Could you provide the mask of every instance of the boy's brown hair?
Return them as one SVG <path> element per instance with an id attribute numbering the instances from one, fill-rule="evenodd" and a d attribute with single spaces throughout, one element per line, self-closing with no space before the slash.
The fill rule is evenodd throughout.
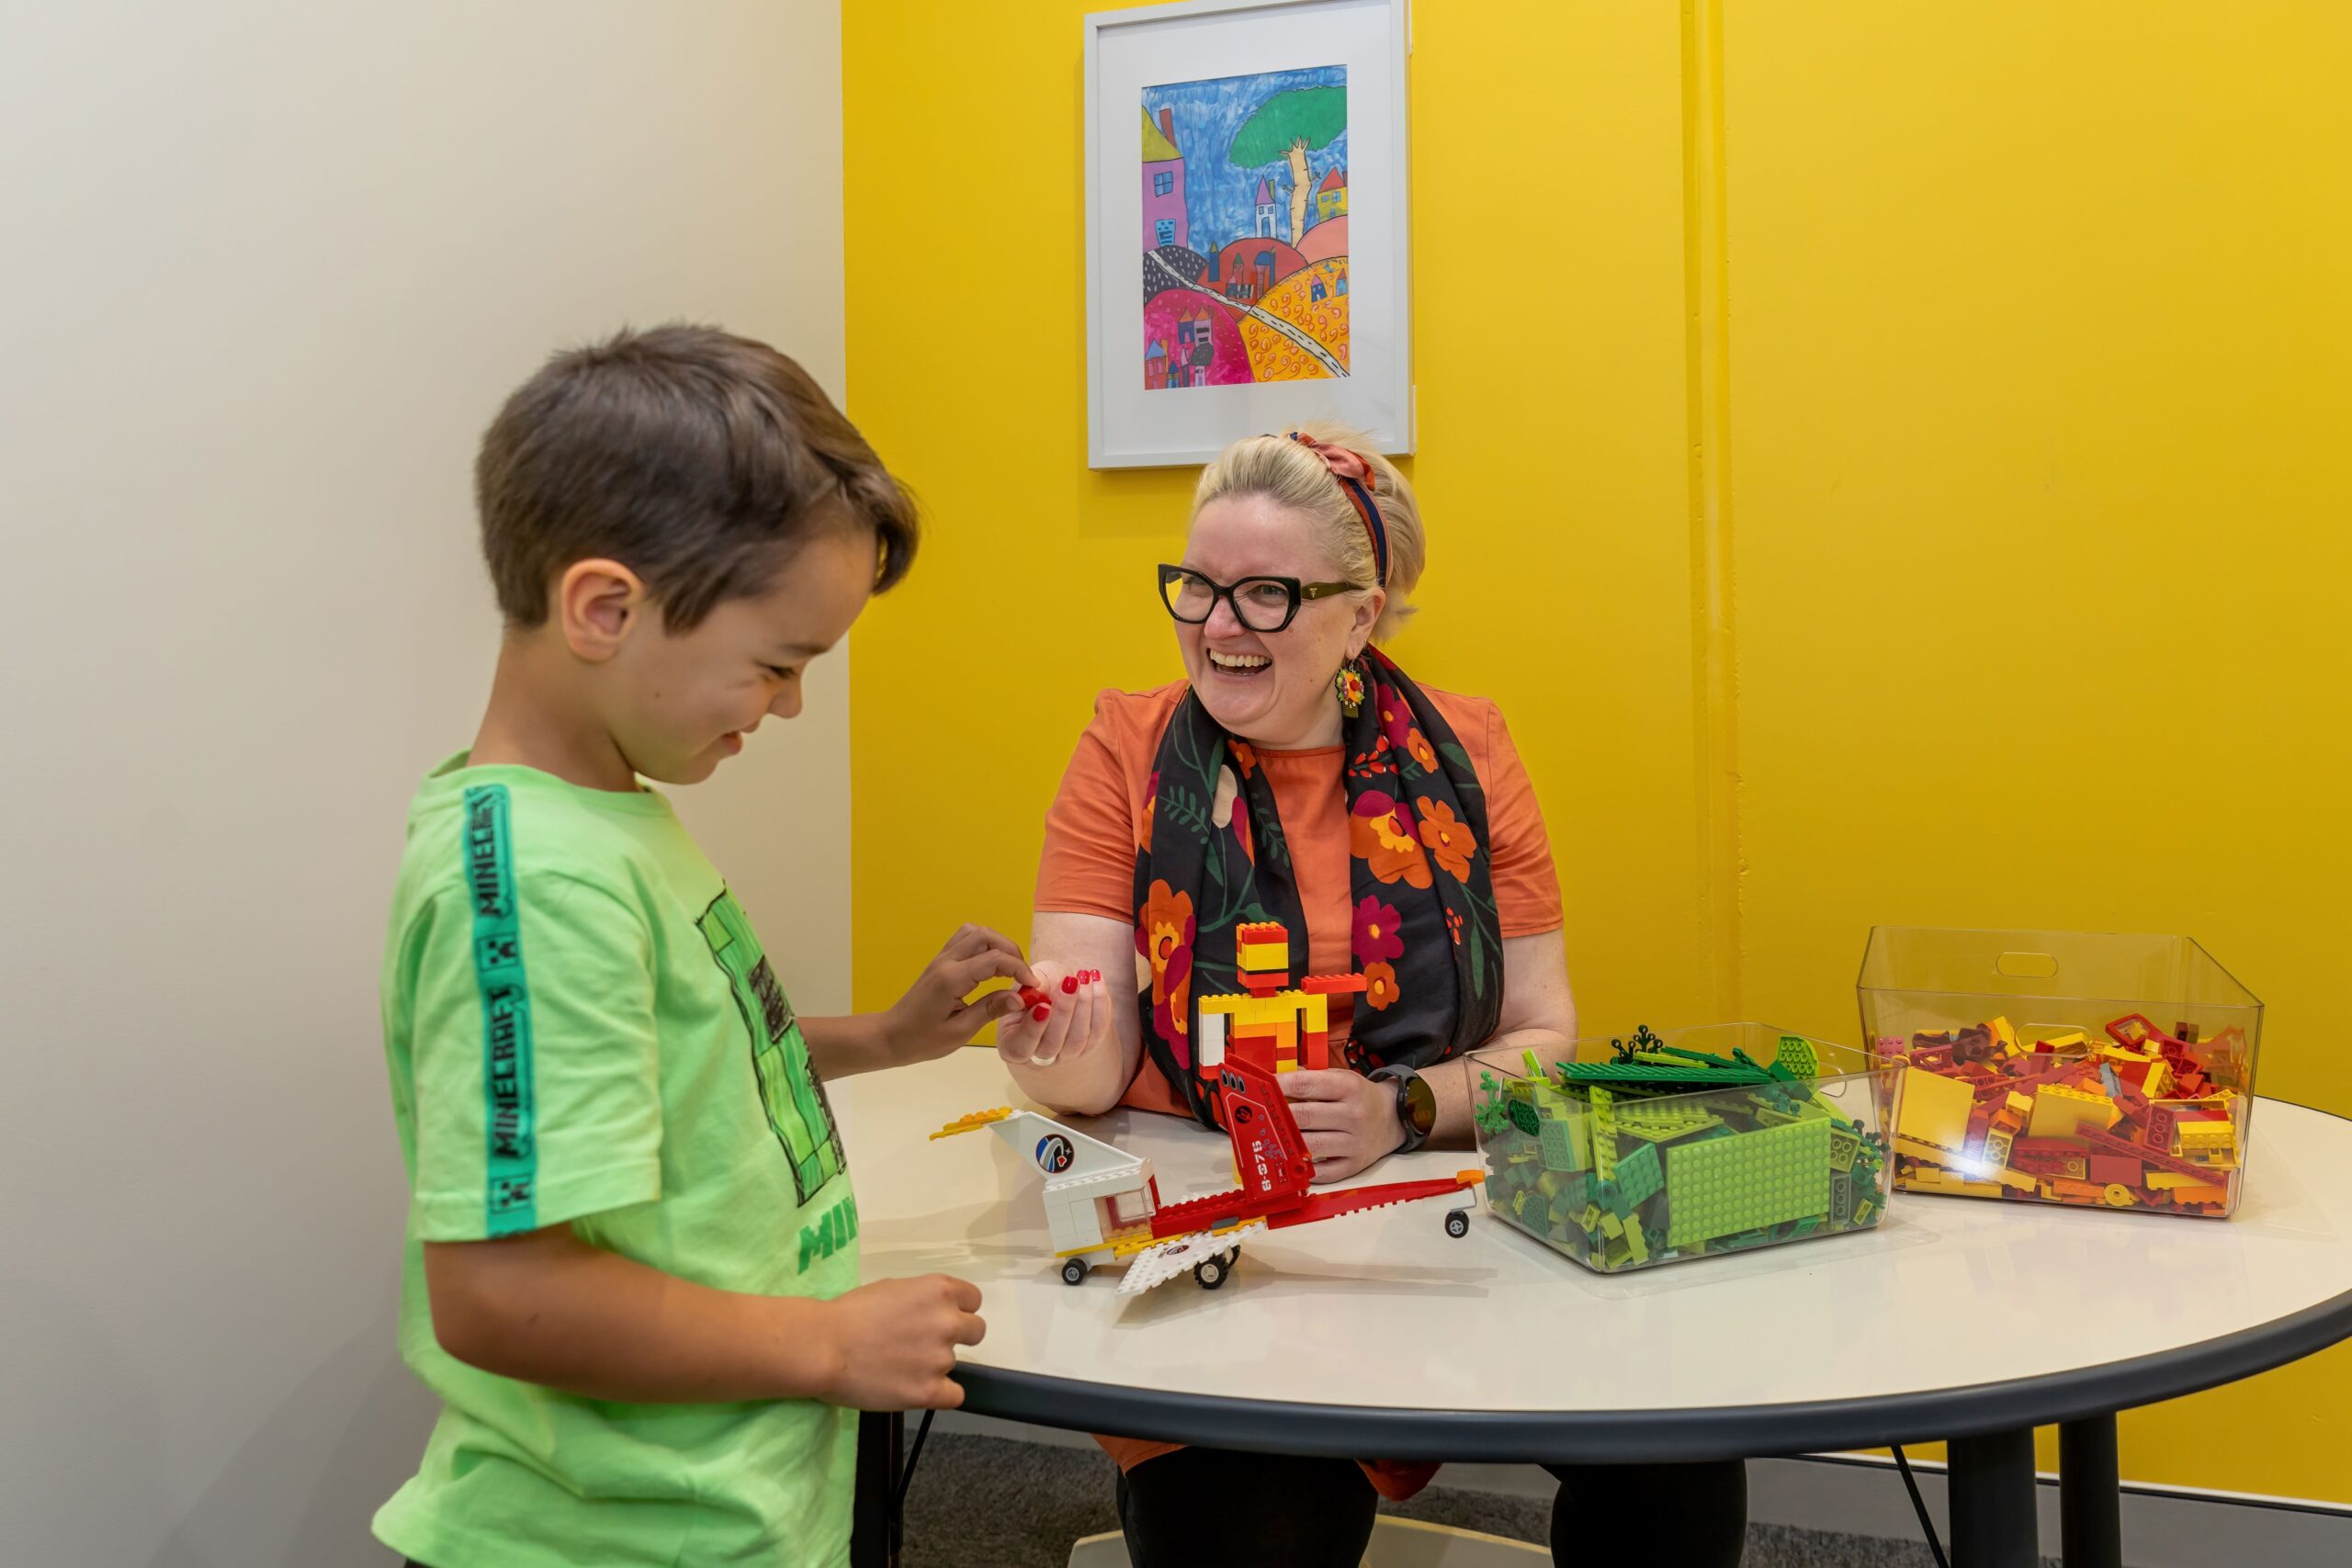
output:
<path id="1" fill-rule="evenodd" d="M 822 529 L 848 525 L 867 526 L 877 539 L 876 592 L 905 576 L 919 543 L 914 501 L 811 377 L 775 348 L 709 327 L 671 324 L 560 353 L 510 397 L 485 434 L 475 469 L 483 549 L 501 608 L 511 626 L 531 628 L 546 619 L 550 582 L 573 561 L 605 557 L 627 566 L 645 581 L 671 632 L 690 631 L 722 601 L 763 592 L 799 547 Z"/>

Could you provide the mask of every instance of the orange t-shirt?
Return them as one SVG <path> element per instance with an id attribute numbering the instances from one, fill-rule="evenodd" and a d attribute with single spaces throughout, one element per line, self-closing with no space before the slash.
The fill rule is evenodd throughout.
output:
<path id="1" fill-rule="evenodd" d="M 1188 687 L 1180 681 L 1146 693 L 1102 692 L 1049 810 L 1034 908 L 1040 912 L 1089 914 L 1133 924 L 1134 859 L 1143 843 L 1154 767 L 1162 737 Z M 1489 863 L 1501 933 L 1505 938 L 1549 932 L 1563 925 L 1561 897 L 1540 807 L 1498 709 L 1487 699 L 1457 695 L 1424 686 L 1422 691 L 1454 731 L 1477 774 L 1487 801 Z M 1306 974 L 1343 974 L 1352 969 L 1349 814 L 1342 777 L 1344 748 L 1336 746 L 1295 751 L 1253 750 L 1269 784 L 1290 851 L 1307 940 Z M 1147 1052 L 1122 1103 L 1153 1111 L 1190 1114 Z M 1374 1461 L 1363 1462 L 1374 1488 L 1393 1499 L 1411 1496 L 1435 1473 L 1437 1465 Z M 1147 1439 L 1097 1437 L 1123 1471 L 1183 1445 Z M 1334 1043 L 1343 1037 L 1349 1009 L 1335 1005 L 1330 1018 Z"/>
<path id="2" fill-rule="evenodd" d="M 1135 857 L 1144 841 L 1151 780 L 1161 739 L 1188 687 L 1181 681 L 1144 693 L 1102 692 L 1049 811 L 1035 901 L 1036 911 L 1090 914 L 1132 924 Z M 1453 730 L 1477 773 L 1487 801 L 1489 863 L 1501 933 L 1506 938 L 1549 932 L 1563 925 L 1561 898 L 1542 812 L 1500 713 L 1492 701 L 1421 688 Z M 1352 969 L 1349 810 L 1342 781 L 1344 748 L 1337 746 L 1294 751 L 1253 750 L 1270 787 L 1290 851 L 1306 932 L 1306 975 L 1344 974 Z M 1122 1103 L 1159 1111 L 1189 1113 L 1147 1053 Z M 1338 1004 L 1331 1012 L 1333 1044 L 1344 1039 L 1351 1009 Z"/>

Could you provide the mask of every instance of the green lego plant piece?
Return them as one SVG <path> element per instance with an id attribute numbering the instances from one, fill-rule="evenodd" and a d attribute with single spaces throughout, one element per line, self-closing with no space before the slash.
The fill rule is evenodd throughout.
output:
<path id="1" fill-rule="evenodd" d="M 1667 1152 L 1666 1185 L 1669 1205 L 1668 1245 L 1723 1237 L 1829 1211 L 1828 1122 L 1804 1121 L 1723 1138 L 1675 1145 Z"/>
<path id="2" fill-rule="evenodd" d="M 1614 1178 L 1621 1203 L 1629 1210 L 1641 1204 L 1662 1189 L 1664 1181 L 1657 1148 L 1654 1144 L 1643 1143 L 1617 1159 Z"/>
<path id="3" fill-rule="evenodd" d="M 1811 1078 L 1819 1077 L 1819 1058 L 1812 1043 L 1802 1036 L 1783 1034 L 1779 1038 L 1775 1064 L 1786 1067 L 1795 1077 Z"/>

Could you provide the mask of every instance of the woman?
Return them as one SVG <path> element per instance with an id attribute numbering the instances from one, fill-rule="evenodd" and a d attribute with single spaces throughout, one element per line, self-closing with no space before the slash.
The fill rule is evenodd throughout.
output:
<path id="1" fill-rule="evenodd" d="M 1103 693 L 1047 816 L 1031 954 L 1052 1003 L 1000 1026 L 999 1048 L 1023 1090 L 1049 1107 L 1089 1115 L 1123 1104 L 1212 1120 L 1192 1068 L 1193 999 L 1236 990 L 1234 926 L 1274 919 L 1292 933 L 1295 974 L 1363 973 L 1367 987 L 1351 1010 L 1333 998 L 1333 1068 L 1281 1075 L 1321 1182 L 1348 1179 L 1403 1147 L 1469 1142 L 1473 1050 L 1559 1047 L 1575 1034 L 1557 885 L 1540 808 L 1495 705 L 1418 686 L 1377 646 L 1407 618 L 1426 551 L 1412 491 L 1363 435 L 1329 427 L 1237 441 L 1201 474 L 1183 558 L 1157 572 L 1187 678 L 1147 694 Z M 1136 1568 L 1198 1560 L 1202 1499 L 1215 1496 L 1222 1562 L 1355 1565 L 1368 1540 L 1378 1495 L 1405 1497 L 1426 1483 L 1435 1466 L 1283 1458 L 1104 1438 L 1121 1469 L 1118 1510 Z M 1620 1550 L 1677 1563 L 1736 1563 L 1745 1528 L 1745 1471 L 1737 1465 L 1562 1468 L 1552 1533 L 1561 1560 L 1604 1562 Z M 1131 1000 L 1102 975 L 1134 978 Z"/>

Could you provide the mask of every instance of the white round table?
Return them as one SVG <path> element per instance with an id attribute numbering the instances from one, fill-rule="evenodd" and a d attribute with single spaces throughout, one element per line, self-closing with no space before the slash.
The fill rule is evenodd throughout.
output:
<path id="1" fill-rule="evenodd" d="M 948 1271 L 981 1286 L 989 1336 L 962 1362 L 967 1409 L 1040 1425 L 1272 1451 L 1423 1460 L 1584 1462 L 1694 1461 L 1950 1440 L 1953 1562 L 1963 1567 L 2034 1562 L 2032 1427 L 2062 1423 L 2068 1562 L 2119 1563 L 2114 1412 L 2245 1377 L 2352 1337 L 2352 1122 L 2281 1101 L 2256 1104 L 2245 1196 L 2230 1222 L 1899 1194 L 1877 1229 L 1611 1277 L 1593 1274 L 1487 1213 L 1478 1202 L 1466 1237 L 1447 1235 L 1442 1199 L 1251 1237 L 1229 1282 L 1212 1293 L 1182 1278 L 1139 1296 L 1120 1296 L 1114 1269 L 1066 1286 L 1049 1256 L 1037 1171 L 986 1134 L 929 1141 L 926 1134 L 968 1111 L 1024 1102 L 991 1050 L 972 1048 L 942 1062 L 833 1086 L 856 1190 L 866 1279 Z M 1123 1111 L 1076 1124 L 1153 1162 L 1163 1202 L 1232 1185 L 1226 1138 L 1172 1117 Z M 1385 1160 L 1363 1181 L 1441 1176 L 1478 1163 L 1470 1150 L 1440 1150 Z"/>

